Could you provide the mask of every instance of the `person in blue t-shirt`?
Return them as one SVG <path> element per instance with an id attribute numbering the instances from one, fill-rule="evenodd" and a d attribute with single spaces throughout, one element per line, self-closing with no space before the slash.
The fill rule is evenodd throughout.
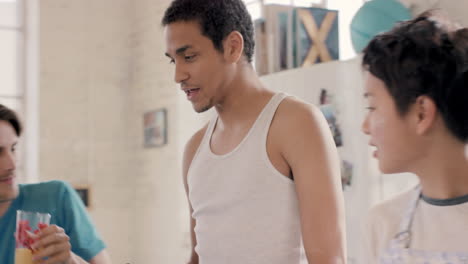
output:
<path id="1" fill-rule="evenodd" d="M 36 242 L 32 244 L 32 248 L 41 248 L 33 256 L 38 262 L 46 264 L 81 264 L 85 263 L 96 264 L 107 264 L 111 262 L 104 244 L 94 227 L 77 193 L 66 183 L 59 181 L 53 181 L 34 184 L 27 184 L 21 185 L 16 182 L 16 172 L 17 160 L 15 152 L 22 129 L 21 124 L 15 112 L 0 104 L 0 264 L 14 264 L 15 245 L 16 211 L 21 210 L 48 213 L 52 216 L 50 225 L 42 230 L 35 238 Z"/>

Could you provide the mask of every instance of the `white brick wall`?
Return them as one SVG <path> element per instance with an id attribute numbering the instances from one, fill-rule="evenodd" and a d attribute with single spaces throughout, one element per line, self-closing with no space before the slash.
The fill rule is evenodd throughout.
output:
<path id="1" fill-rule="evenodd" d="M 185 108 L 190 103 L 181 101 L 184 96 L 173 81 L 173 67 L 164 55 L 165 48 L 163 34 L 163 29 L 160 24 L 161 18 L 170 1 L 163 1 L 141 0 L 136 7 L 132 22 L 133 74 L 133 82 L 131 88 L 131 101 L 132 109 L 130 114 L 129 133 L 136 161 L 139 165 L 136 169 L 138 173 L 135 215 L 138 217 L 136 225 L 142 227 L 136 230 L 135 244 L 137 249 L 135 253 L 135 263 L 146 263 L 149 258 L 154 263 L 184 263 L 189 253 L 189 243 L 188 228 L 189 218 L 186 200 L 181 177 L 181 164 L 183 147 L 190 134 L 201 126 L 193 110 Z M 143 141 L 141 129 L 142 116 L 144 112 L 150 111 L 159 108 L 168 108 L 168 145 L 161 148 L 143 149 L 141 147 Z"/>
<path id="2" fill-rule="evenodd" d="M 176 107 L 175 101 L 177 97 L 176 89 L 171 81 L 166 62 L 163 56 L 162 33 L 159 24 L 161 13 L 160 9 L 167 1 L 145 1 L 138 2 L 132 21 L 132 37 L 131 41 L 133 50 L 133 79 L 130 98 L 132 107 L 130 114 L 129 131 L 132 149 L 137 164 L 136 173 L 137 179 L 135 183 L 136 194 L 135 223 L 139 228 L 135 229 L 135 263 L 142 263 L 150 261 L 154 263 L 183 263 L 184 256 L 180 253 L 182 234 L 178 229 L 177 223 L 180 219 L 175 206 L 180 198 L 178 194 L 179 166 L 179 161 L 175 152 L 179 144 L 174 135 L 174 123 Z M 168 118 L 168 145 L 159 148 L 142 149 L 143 135 L 141 131 L 143 113 L 160 108 L 167 108 Z"/>
<path id="3" fill-rule="evenodd" d="M 129 141 L 126 131 L 129 105 L 127 104 L 130 81 L 130 66 L 131 52 L 129 39 L 130 33 L 130 19 L 128 14 L 133 8 L 130 0 L 82 0 L 78 1 L 40 0 L 40 172 L 41 180 L 62 179 L 74 184 L 89 184 L 92 189 L 92 208 L 90 212 L 100 232 L 107 243 L 115 263 L 131 262 L 134 254 L 132 246 L 134 238 L 133 212 L 135 192 L 133 166 L 129 157 Z"/>
<path id="4" fill-rule="evenodd" d="M 163 28 L 159 25 L 162 15 L 170 1 L 138 0 L 84 0 L 76 1 L 42 0 L 40 4 L 40 68 L 40 180 L 61 179 L 74 184 L 90 184 L 93 193 L 91 214 L 100 232 L 108 244 L 114 263 L 183 263 L 189 255 L 188 217 L 187 204 L 181 178 L 181 163 L 184 144 L 195 131 L 200 128 L 207 115 L 197 116 L 173 80 L 173 69 L 164 54 Z M 158 148 L 143 149 L 143 113 L 160 108 L 168 108 L 168 145 Z"/>

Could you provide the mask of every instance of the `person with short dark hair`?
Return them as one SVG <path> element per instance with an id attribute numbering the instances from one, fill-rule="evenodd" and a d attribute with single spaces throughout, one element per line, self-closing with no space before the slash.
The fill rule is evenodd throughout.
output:
<path id="1" fill-rule="evenodd" d="M 364 50 L 363 65 L 367 72 L 366 90 L 365 94 L 369 104 L 369 111 L 363 124 L 363 131 L 370 136 L 370 144 L 376 148 L 374 155 L 378 160 L 380 170 L 384 173 L 412 172 L 418 176 L 419 183 L 416 187 L 378 205 L 371 209 L 368 234 L 368 257 L 366 263 L 468 263 L 468 163 L 465 157 L 465 146 L 468 142 L 468 29 L 455 25 L 439 14 L 427 12 L 411 20 L 399 23 L 391 31 L 375 36 Z"/>
<path id="2" fill-rule="evenodd" d="M 41 230 L 38 235 L 31 237 L 35 242 L 31 245 L 34 249 L 40 249 L 33 254 L 37 263 L 52 264 L 107 264 L 111 263 L 103 242 L 97 233 L 86 211 L 82 202 L 73 188 L 64 182 L 60 181 L 52 181 L 33 184 L 18 184 L 16 172 L 17 164 L 16 150 L 19 138 L 22 132 L 22 126 L 15 112 L 0 103 L 0 250 L 0 263 L 5 264 L 13 264 L 15 255 L 15 239 L 14 235 L 16 227 L 16 210 L 44 213 L 51 214 L 51 225 Z"/>
<path id="3" fill-rule="evenodd" d="M 252 20 L 242 0 L 174 0 L 166 11 L 161 23 L 165 28 L 166 55 L 175 66 L 175 81 L 186 95 L 196 112 L 202 112 L 215 107 L 217 115 L 191 138 L 185 148 L 183 167 L 183 178 L 190 205 L 191 219 L 192 249 L 191 264 L 293 264 L 306 263 L 341 264 L 346 262 L 344 210 L 337 151 L 330 130 L 320 110 L 295 98 L 268 90 L 261 82 L 251 64 L 254 47 Z"/>

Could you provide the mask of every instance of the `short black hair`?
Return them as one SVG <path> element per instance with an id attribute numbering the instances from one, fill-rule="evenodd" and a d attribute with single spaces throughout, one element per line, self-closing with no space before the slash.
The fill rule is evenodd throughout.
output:
<path id="1" fill-rule="evenodd" d="M 22 126 L 20 121 L 16 113 L 12 110 L 5 106 L 1 104 L 0 105 L 0 120 L 8 122 L 13 128 L 15 131 L 17 136 L 19 137 L 21 134 L 22 130 Z"/>
<path id="2" fill-rule="evenodd" d="M 202 34 L 212 40 L 214 46 L 218 51 L 223 52 L 222 42 L 232 31 L 237 31 L 242 35 L 244 42 L 244 54 L 250 63 L 253 57 L 255 44 L 254 39 L 254 31 L 252 19 L 242 0 L 174 0 L 166 11 L 161 22 L 163 26 L 180 21 L 197 21 L 200 25 Z"/>
<path id="3" fill-rule="evenodd" d="M 449 21 L 433 11 L 429 11 L 422 14 L 413 19 L 398 23 L 391 31 L 375 36 L 363 51 L 363 67 L 376 77 L 382 80 L 395 102 L 400 115 L 406 114 L 409 109 L 410 105 L 414 103 L 418 96 L 424 95 L 428 96 L 433 100 L 447 127 L 456 137 L 464 142 L 468 142 L 468 28 L 463 28 Z"/>

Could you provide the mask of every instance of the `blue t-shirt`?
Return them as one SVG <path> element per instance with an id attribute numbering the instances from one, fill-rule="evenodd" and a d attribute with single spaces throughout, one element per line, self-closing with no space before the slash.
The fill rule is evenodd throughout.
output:
<path id="1" fill-rule="evenodd" d="M 99 236 L 91 221 L 81 200 L 78 195 L 72 187 L 64 182 L 60 181 L 51 181 L 42 183 L 19 185 L 19 195 L 11 204 L 9 209 L 0 219 L 0 264 L 14 264 L 15 243 L 14 234 L 16 226 L 16 211 L 19 210 L 47 213 L 51 215 L 51 223 L 63 228 L 65 232 L 70 238 L 70 242 L 72 246 L 72 252 L 87 261 L 91 259 L 104 249 L 105 245 Z"/>

